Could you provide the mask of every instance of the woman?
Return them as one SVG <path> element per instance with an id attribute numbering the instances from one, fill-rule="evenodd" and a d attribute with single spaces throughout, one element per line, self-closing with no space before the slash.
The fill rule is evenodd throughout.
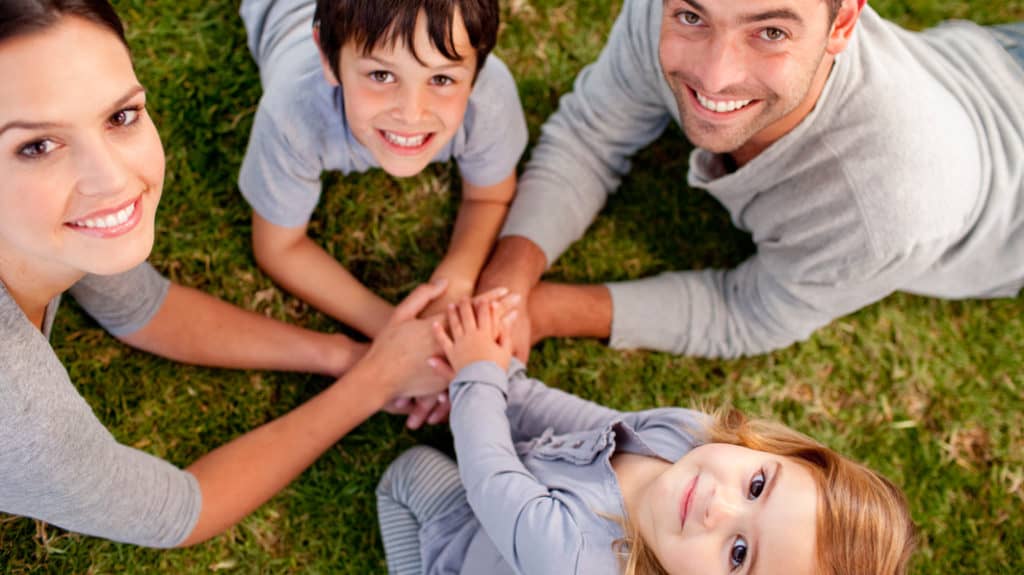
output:
<path id="1" fill-rule="evenodd" d="M 369 351 L 345 337 L 313 333 L 240 310 L 194 290 L 171 284 L 145 262 L 153 243 L 155 211 L 162 191 L 164 159 L 159 137 L 145 109 L 146 95 L 135 76 L 120 21 L 106 0 L 17 0 L 0 3 L 0 74 L 9 79 L 0 90 L 0 340 L 0 511 L 37 518 L 75 531 L 156 548 L 195 544 L 225 530 L 279 491 L 339 438 L 395 397 L 435 393 L 445 387 L 442 377 L 423 377 L 424 358 L 412 351 L 430 334 L 429 320 L 416 320 L 417 313 L 445 290 L 443 285 L 421 286 L 404 302 Z M 327 374 L 348 373 L 307 403 L 207 454 L 184 470 L 115 441 L 77 392 L 47 341 L 61 294 L 67 290 L 110 332 L 133 346 L 178 360 L 225 367 L 314 371 Z"/>

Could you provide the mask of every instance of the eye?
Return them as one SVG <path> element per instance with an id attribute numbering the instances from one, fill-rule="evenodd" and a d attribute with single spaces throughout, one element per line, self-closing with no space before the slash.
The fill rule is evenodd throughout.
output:
<path id="1" fill-rule="evenodd" d="M 381 70 L 377 70 L 369 73 L 368 75 L 371 80 L 378 83 L 390 83 L 394 81 L 394 75 L 390 72 Z"/>
<path id="2" fill-rule="evenodd" d="M 39 158 L 48 154 L 55 150 L 57 148 L 57 144 L 51 140 L 47 139 L 43 139 L 25 144 L 18 150 L 18 154 L 24 157 L 32 159 Z"/>
<path id="3" fill-rule="evenodd" d="M 766 482 L 764 470 L 762 469 L 757 472 L 751 479 L 748 489 L 748 500 L 756 500 L 763 492 Z"/>
<path id="4" fill-rule="evenodd" d="M 432 85 L 439 86 L 443 87 L 452 85 L 456 82 L 454 79 L 448 76 L 442 75 L 436 75 L 431 78 Z"/>
<path id="5" fill-rule="evenodd" d="M 140 116 L 141 108 L 127 108 L 114 113 L 109 120 L 110 124 L 115 127 L 125 127 L 134 124 Z"/>
<path id="6" fill-rule="evenodd" d="M 734 571 L 740 568 L 744 563 L 746 559 L 748 550 L 747 542 L 741 537 L 737 537 L 733 543 L 729 553 L 730 569 Z"/>
<path id="7" fill-rule="evenodd" d="M 692 11 L 683 11 L 677 15 L 677 19 L 682 23 L 688 26 L 695 26 L 701 24 L 701 19 L 699 15 Z"/>
<path id="8" fill-rule="evenodd" d="M 770 42 L 778 42 L 787 38 L 788 36 L 784 31 L 778 28 L 770 27 L 761 31 L 760 34 L 761 39 Z"/>

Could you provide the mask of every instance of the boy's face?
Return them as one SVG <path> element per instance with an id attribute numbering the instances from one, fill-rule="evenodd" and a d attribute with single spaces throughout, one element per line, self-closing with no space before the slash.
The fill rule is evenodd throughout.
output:
<path id="1" fill-rule="evenodd" d="M 370 150 L 385 171 L 396 177 L 412 176 L 422 171 L 438 152 L 454 135 L 463 120 L 476 71 L 476 52 L 471 44 L 460 14 L 456 10 L 452 32 L 455 52 L 463 57 L 462 61 L 449 60 L 432 45 L 427 30 L 427 19 L 422 12 L 418 18 L 414 40 L 415 55 L 401 40 L 391 46 L 375 48 L 370 54 L 363 54 L 359 47 L 350 42 L 343 46 L 340 57 L 340 80 L 344 97 L 346 118 L 356 139 Z"/>

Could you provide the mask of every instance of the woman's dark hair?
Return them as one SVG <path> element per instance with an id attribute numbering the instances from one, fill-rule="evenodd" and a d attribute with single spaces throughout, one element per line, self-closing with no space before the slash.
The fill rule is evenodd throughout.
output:
<path id="1" fill-rule="evenodd" d="M 124 44 L 128 46 L 121 20 L 107 0 L 0 0 L 0 42 L 19 36 L 42 31 L 54 25 L 64 16 L 75 16 L 95 23 L 113 32 Z"/>
<path id="2" fill-rule="evenodd" d="M 455 51 L 453 39 L 454 20 L 457 7 L 477 57 L 477 73 L 496 44 L 500 18 L 499 0 L 317 0 L 314 22 L 319 29 L 320 46 L 336 76 L 340 76 L 339 68 L 341 48 L 352 40 L 365 54 L 382 45 L 391 45 L 401 40 L 419 60 L 413 47 L 417 20 L 421 12 L 426 16 L 428 33 L 432 45 L 449 60 L 458 61 L 464 57 Z"/>

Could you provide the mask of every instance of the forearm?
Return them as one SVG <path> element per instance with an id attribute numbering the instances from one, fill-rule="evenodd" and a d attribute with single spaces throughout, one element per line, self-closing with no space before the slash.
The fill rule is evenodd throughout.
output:
<path id="1" fill-rule="evenodd" d="M 611 296 L 605 285 L 567 284 L 540 282 L 531 292 L 528 303 L 530 319 L 532 327 L 532 337 L 534 341 L 549 337 L 588 337 L 606 339 L 611 333 L 613 310 Z"/>
<path id="2" fill-rule="evenodd" d="M 393 306 L 367 288 L 341 265 L 337 260 L 309 238 L 304 237 L 289 246 L 277 249 L 257 248 L 257 260 L 268 275 L 289 292 L 335 319 L 371 337 L 375 337 L 387 321 L 393 310 Z"/>
<path id="3" fill-rule="evenodd" d="M 506 236 L 499 240 L 489 261 L 480 275 L 477 286 L 477 293 L 481 293 L 497 287 L 507 287 L 512 293 L 518 293 L 525 298 L 539 281 L 547 267 L 548 263 L 543 251 L 533 241 L 521 236 Z"/>
<path id="4" fill-rule="evenodd" d="M 379 409 L 390 399 L 391 391 L 387 386 L 375 385 L 379 378 L 371 366 L 359 365 L 330 387 L 293 411 L 242 436 L 205 455 L 186 469 L 197 478 L 201 488 L 203 504 L 197 525 L 182 545 L 187 546 L 201 542 L 229 528 L 281 490 L 339 439 Z"/>
<path id="5" fill-rule="evenodd" d="M 134 347 L 181 362 L 214 367 L 312 372 L 338 376 L 365 352 L 365 347 L 342 335 L 323 334 L 274 320 L 253 312 L 247 311 L 192 288 L 172 284 L 162 305 L 152 320 L 141 329 L 120 339 Z"/>

